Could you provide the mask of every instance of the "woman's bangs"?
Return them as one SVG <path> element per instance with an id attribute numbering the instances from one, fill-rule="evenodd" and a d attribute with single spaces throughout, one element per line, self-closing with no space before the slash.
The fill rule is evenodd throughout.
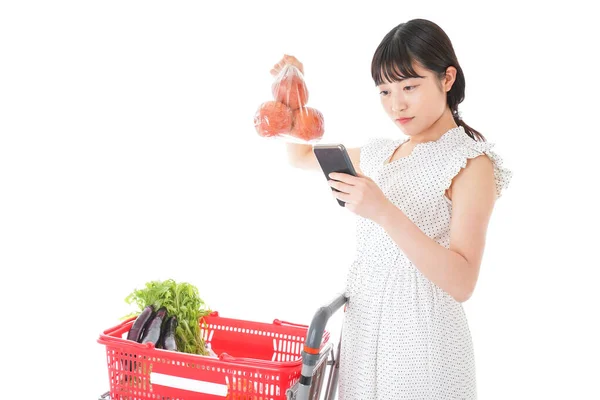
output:
<path id="1" fill-rule="evenodd" d="M 393 41 L 386 43 L 382 43 L 375 53 L 372 64 L 372 77 L 376 86 L 386 83 L 398 82 L 408 78 L 412 78 L 423 77 L 416 73 L 413 67 L 414 59 L 402 43 L 395 43 Z"/>

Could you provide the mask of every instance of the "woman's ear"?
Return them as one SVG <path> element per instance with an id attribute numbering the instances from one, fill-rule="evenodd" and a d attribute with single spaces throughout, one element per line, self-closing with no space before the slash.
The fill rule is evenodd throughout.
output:
<path id="1" fill-rule="evenodd" d="M 449 92 L 451 89 L 456 79 L 456 77 L 457 71 L 455 67 L 451 66 L 449 66 L 446 70 L 442 83 L 445 92 Z"/>

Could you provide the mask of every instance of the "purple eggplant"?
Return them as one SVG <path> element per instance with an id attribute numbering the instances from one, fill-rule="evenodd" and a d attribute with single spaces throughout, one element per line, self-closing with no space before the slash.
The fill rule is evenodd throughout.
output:
<path id="1" fill-rule="evenodd" d="M 175 337 L 175 333 L 178 323 L 176 316 L 172 316 L 167 319 L 164 327 L 158 347 L 167 350 L 178 351 L 176 342 Z"/>
<path id="2" fill-rule="evenodd" d="M 161 336 L 163 322 L 164 322 L 167 316 L 167 311 L 165 307 L 160 307 L 152 319 L 147 327 L 144 331 L 141 343 L 146 343 L 150 342 L 156 345 L 158 343 Z"/>
<path id="3" fill-rule="evenodd" d="M 148 326 L 154 315 L 154 307 L 151 305 L 145 307 L 138 317 L 137 317 L 129 331 L 127 336 L 127 340 L 131 340 L 133 341 L 140 342 L 145 330 Z M 137 372 L 138 365 L 137 361 L 133 360 L 122 359 L 123 369 L 125 372 L 124 378 L 126 382 L 130 377 L 127 372 Z M 137 355 L 133 354 L 133 359 L 137 358 Z"/>
<path id="4" fill-rule="evenodd" d="M 141 340 L 144 330 L 147 326 L 152 317 L 154 310 L 154 306 L 150 305 L 145 307 L 141 314 L 139 315 L 130 329 L 127 336 L 127 340 L 130 340 L 138 342 Z"/>

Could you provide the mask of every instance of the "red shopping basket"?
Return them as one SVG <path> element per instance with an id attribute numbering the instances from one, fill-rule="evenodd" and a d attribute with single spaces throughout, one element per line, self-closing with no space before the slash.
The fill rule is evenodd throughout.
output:
<path id="1" fill-rule="evenodd" d="M 272 324 L 240 320 L 220 317 L 216 311 L 201 320 L 202 336 L 220 358 L 155 349 L 153 344 L 142 344 L 124 339 L 136 317 L 103 332 L 97 342 L 106 346 L 106 350 L 111 399 L 208 400 L 226 399 L 235 400 L 285 400 L 285 391 L 299 380 L 302 364 L 301 354 L 309 326 L 274 320 Z M 322 341 L 322 348 L 330 337 L 326 331 Z"/>

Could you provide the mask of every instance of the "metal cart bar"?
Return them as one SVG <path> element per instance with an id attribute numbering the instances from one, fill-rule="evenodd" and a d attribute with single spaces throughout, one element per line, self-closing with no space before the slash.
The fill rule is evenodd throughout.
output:
<path id="1" fill-rule="evenodd" d="M 344 294 L 338 294 L 328 305 L 320 308 L 314 316 L 308 331 L 304 349 L 302 352 L 303 364 L 296 397 L 296 400 L 309 400 L 310 389 L 313 371 L 315 368 L 320 357 L 319 351 L 322 341 L 324 331 L 330 317 L 348 301 Z M 327 390 L 327 400 L 334 400 L 339 368 L 339 351 L 340 347 L 338 344 L 338 357 L 333 359 L 330 372 Z"/>

